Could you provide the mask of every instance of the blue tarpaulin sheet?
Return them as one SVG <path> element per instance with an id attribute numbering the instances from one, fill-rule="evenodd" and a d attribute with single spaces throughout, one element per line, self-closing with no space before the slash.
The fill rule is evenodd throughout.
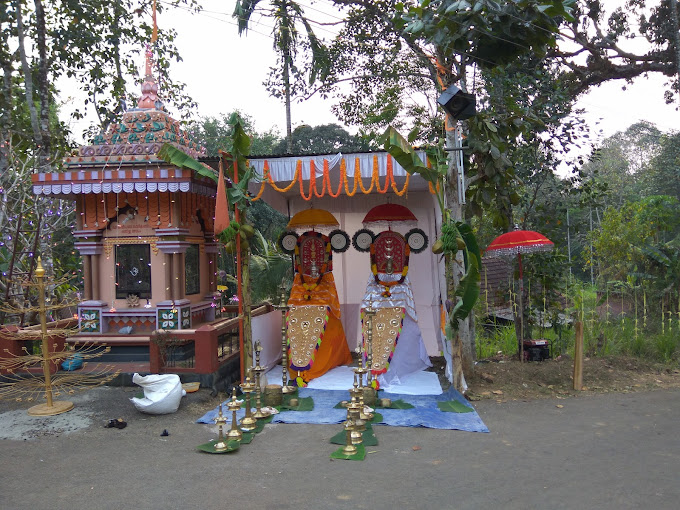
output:
<path id="1" fill-rule="evenodd" d="M 420 427 L 478 432 L 490 432 L 476 411 L 464 413 L 444 412 L 438 409 L 437 402 L 456 400 L 472 408 L 463 396 L 451 387 L 441 395 L 412 395 L 380 392 L 379 398 L 389 398 L 395 401 L 400 399 L 413 405 L 414 409 L 380 409 L 379 413 L 383 416 L 383 421 L 375 424 L 409 427 Z M 329 424 L 338 424 L 345 421 L 347 414 L 346 409 L 337 409 L 333 408 L 341 401 L 350 399 L 347 390 L 322 390 L 306 388 L 299 388 L 299 397 L 312 397 L 314 401 L 314 410 L 305 412 L 285 411 L 273 416 L 272 423 Z M 213 424 L 218 412 L 217 408 L 210 411 L 197 420 L 198 423 Z M 240 410 L 236 417 L 243 416 L 244 411 Z"/>

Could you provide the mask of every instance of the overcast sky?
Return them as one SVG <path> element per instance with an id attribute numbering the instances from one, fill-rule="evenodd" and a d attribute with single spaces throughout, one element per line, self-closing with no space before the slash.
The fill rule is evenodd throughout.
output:
<path id="1" fill-rule="evenodd" d="M 255 119 L 257 131 L 264 131 L 276 125 L 280 133 L 285 133 L 285 113 L 283 103 L 269 96 L 263 85 L 270 66 L 275 64 L 271 20 L 255 16 L 247 35 L 238 37 L 236 23 L 231 17 L 235 0 L 200 0 L 206 12 L 193 15 L 177 9 L 167 9 L 157 17 L 160 28 L 174 27 L 178 33 L 176 44 L 184 60 L 171 68 L 173 79 L 187 83 L 187 93 L 199 104 L 198 115 L 206 116 L 228 113 L 237 108 Z M 585 115 L 592 130 L 590 139 L 594 141 L 601 131 L 603 136 L 609 136 L 640 120 L 648 120 L 664 131 L 680 129 L 680 113 L 676 110 L 677 104 L 665 105 L 663 98 L 663 77 L 640 78 L 632 86 L 618 81 L 597 87 L 579 100 L 578 106 L 586 110 Z M 331 111 L 331 102 L 317 97 L 301 103 L 292 104 L 293 127 L 303 124 L 315 125 L 337 122 Z M 337 12 L 329 0 L 299 0 L 310 18 L 331 21 L 339 19 Z M 319 37 L 331 38 L 337 29 L 333 27 L 317 27 Z M 80 133 L 84 125 L 73 125 L 75 133 Z M 608 3 L 618 0 L 604 0 Z"/>

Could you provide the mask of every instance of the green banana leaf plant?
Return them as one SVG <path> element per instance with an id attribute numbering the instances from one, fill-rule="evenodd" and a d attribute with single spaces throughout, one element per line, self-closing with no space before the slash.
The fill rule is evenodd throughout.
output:
<path id="1" fill-rule="evenodd" d="M 445 151 L 439 146 L 428 148 L 425 152 L 431 164 L 431 167 L 424 163 L 408 141 L 394 128 L 390 125 L 383 135 L 381 140 L 385 149 L 410 175 L 418 174 L 431 184 L 435 191 L 442 215 L 442 238 L 432 247 L 438 253 L 442 253 L 449 259 L 454 258 L 458 251 L 462 251 L 463 256 L 464 274 L 455 290 L 456 301 L 449 311 L 449 321 L 446 327 L 446 335 L 449 340 L 454 338 L 459 328 L 459 322 L 469 316 L 479 296 L 479 289 L 481 262 L 481 253 L 474 233 L 468 224 L 452 219 L 450 211 L 444 207 L 445 179 L 448 172 L 448 163 Z"/>
<path id="2" fill-rule="evenodd" d="M 216 172 L 211 168 L 193 158 L 169 143 L 164 143 L 156 156 L 161 159 L 180 168 L 187 168 L 193 170 L 200 175 L 207 177 L 217 182 L 218 176 Z"/>
<path id="3" fill-rule="evenodd" d="M 248 191 L 248 185 L 254 174 L 247 164 L 247 159 L 250 153 L 251 140 L 243 128 L 243 121 L 237 113 L 233 113 L 229 120 L 232 127 L 229 153 L 221 152 L 223 161 L 226 166 L 225 173 L 233 175 L 235 167 L 238 177 L 238 183 L 232 182 L 226 188 L 229 205 L 239 210 L 241 214 L 241 223 L 232 221 L 229 226 L 218 238 L 224 243 L 231 241 L 237 235 L 241 235 L 241 268 L 243 319 L 243 328 L 244 350 L 241 354 L 244 360 L 244 366 L 249 367 L 252 363 L 252 347 L 251 309 L 252 305 L 250 263 L 251 253 L 248 238 L 253 236 L 254 230 L 251 226 L 246 224 L 247 217 L 246 210 L 251 200 Z M 191 157 L 175 147 L 166 143 L 161 148 L 157 156 L 169 163 L 182 168 L 190 168 L 199 174 L 210 178 L 217 182 L 218 176 L 214 170 Z"/>

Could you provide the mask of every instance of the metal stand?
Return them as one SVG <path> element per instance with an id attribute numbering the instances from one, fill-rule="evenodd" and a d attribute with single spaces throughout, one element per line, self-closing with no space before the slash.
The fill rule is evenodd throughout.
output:
<path id="1" fill-rule="evenodd" d="M 236 414 L 239 409 L 240 409 L 241 405 L 236 399 L 236 389 L 234 386 L 233 390 L 231 402 L 228 402 L 227 407 L 232 413 L 232 425 L 230 429 L 227 434 L 227 439 L 232 440 L 241 441 L 243 434 L 239 428 L 237 423 Z"/>
<path id="2" fill-rule="evenodd" d="M 366 385 L 370 387 L 373 377 L 372 370 L 372 338 L 373 330 L 372 326 L 373 318 L 376 314 L 376 310 L 372 307 L 368 307 L 364 309 L 364 313 L 366 318 L 367 338 L 366 344 L 367 366 L 368 370 L 367 375 L 367 380 Z"/>
<path id="3" fill-rule="evenodd" d="M 223 428 L 227 421 L 222 412 L 222 404 L 220 404 L 219 409 L 218 416 L 215 420 L 215 422 L 218 426 L 218 440 L 214 446 L 215 451 L 223 451 L 227 450 L 228 446 L 225 440 L 223 433 Z"/>
<path id="4" fill-rule="evenodd" d="M 285 292 L 285 286 L 280 286 L 281 294 L 280 302 L 278 306 L 274 305 L 274 308 L 282 311 L 282 327 L 281 331 L 282 339 L 282 390 L 283 394 L 288 394 L 293 393 L 298 389 L 288 383 L 288 351 L 287 338 L 286 315 L 288 308 Z"/>
<path id="5" fill-rule="evenodd" d="M 260 353 L 262 349 L 260 341 L 258 340 L 255 345 L 256 361 L 256 366 L 252 370 L 255 374 L 256 407 L 256 411 L 252 416 L 257 419 L 267 418 L 270 414 L 269 412 L 262 410 L 261 405 L 261 388 L 260 379 L 261 373 L 265 371 L 264 367 L 260 366 Z"/>
<path id="6" fill-rule="evenodd" d="M 240 424 L 243 431 L 250 432 L 256 428 L 256 419 L 252 416 L 251 401 L 251 394 L 255 389 L 255 385 L 251 381 L 250 376 L 247 376 L 245 382 L 240 385 L 242 391 L 245 397 L 245 416 L 241 420 Z"/>

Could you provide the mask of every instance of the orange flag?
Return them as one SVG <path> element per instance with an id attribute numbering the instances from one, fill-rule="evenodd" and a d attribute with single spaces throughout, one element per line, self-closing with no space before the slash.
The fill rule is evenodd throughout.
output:
<path id="1" fill-rule="evenodd" d="M 229 210 L 226 192 L 222 162 L 220 159 L 219 168 L 219 174 L 217 191 L 215 212 L 214 231 L 215 236 L 219 235 L 224 230 L 229 226 L 230 219 L 229 218 Z"/>

